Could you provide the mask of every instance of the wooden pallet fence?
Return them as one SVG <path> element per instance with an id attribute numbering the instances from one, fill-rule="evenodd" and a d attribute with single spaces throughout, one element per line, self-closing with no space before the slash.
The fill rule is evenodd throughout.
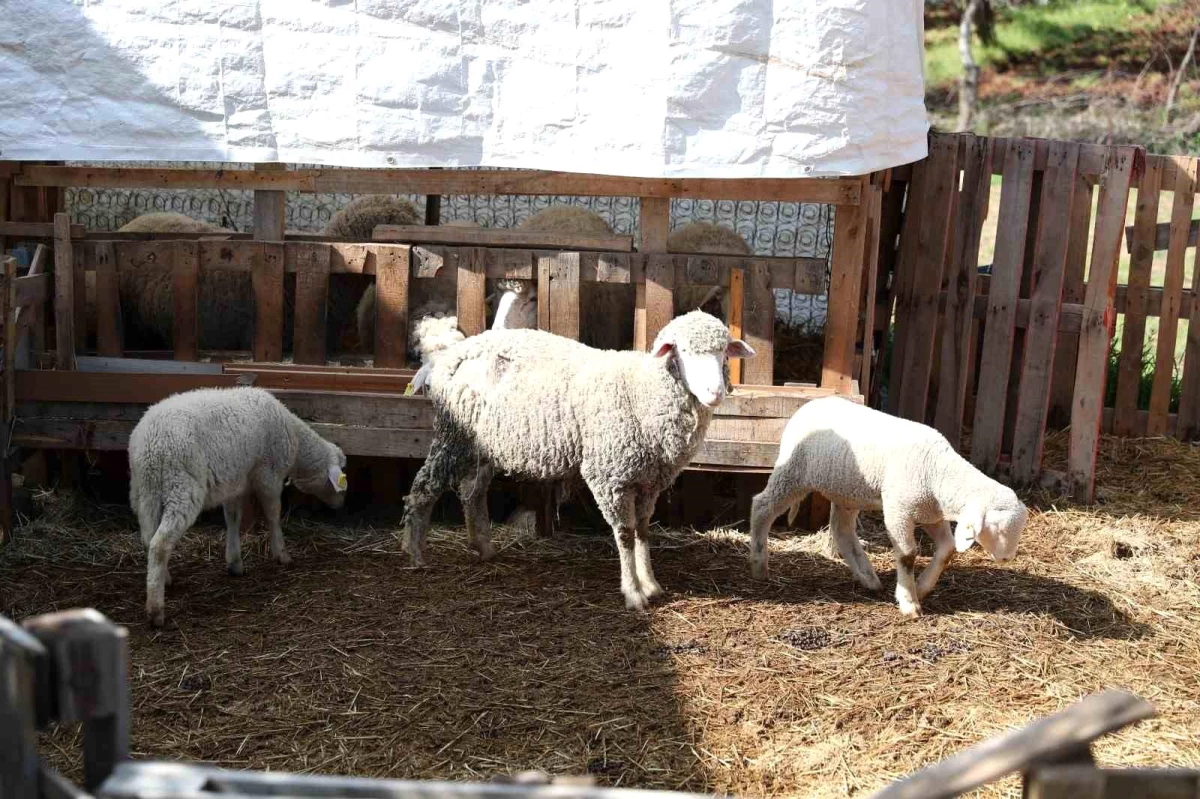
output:
<path id="1" fill-rule="evenodd" d="M 1112 148 L 1048 140 L 990 139 L 968 135 L 933 134 L 928 158 L 912 165 L 895 270 L 891 276 L 895 308 L 889 411 L 936 427 L 980 468 L 1026 486 L 1040 480 L 1045 433 L 1054 415 L 1066 416 L 1065 402 L 1083 428 L 1100 425 L 1105 373 L 1094 361 L 1095 346 L 1107 346 L 1108 327 L 1101 323 L 1112 317 L 1117 294 L 1112 281 L 1123 221 L 1119 214 L 1134 179 L 1141 148 Z M 1095 453 L 1093 437 L 1074 429 L 1070 459 L 1081 494 L 1090 495 Z M 979 275 L 981 232 L 989 222 L 995 228 L 995 251 L 989 274 Z M 1095 288 L 1086 281 L 1089 232 L 1093 254 L 1091 274 L 1101 276 Z M 1100 186 L 1100 206 L 1092 230 L 1092 187 Z M 992 177 L 1000 174 L 999 204 L 992 201 Z M 1135 292 L 1131 300 L 1143 308 L 1147 296 Z"/>

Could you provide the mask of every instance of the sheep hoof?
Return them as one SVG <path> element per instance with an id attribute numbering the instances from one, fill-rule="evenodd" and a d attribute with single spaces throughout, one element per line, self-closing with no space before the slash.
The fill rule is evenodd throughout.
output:
<path id="1" fill-rule="evenodd" d="M 860 584 L 869 591 L 876 592 L 882 591 L 883 587 L 882 583 L 877 575 L 870 575 L 867 579 L 860 580 Z"/>
<path id="2" fill-rule="evenodd" d="M 286 566 L 290 565 L 292 562 L 291 556 L 286 551 L 282 551 L 276 555 L 275 559 L 279 565 Z"/>
<path id="3" fill-rule="evenodd" d="M 237 561 L 227 565 L 227 572 L 230 577 L 240 577 L 244 575 L 244 568 L 242 560 Z"/>
<path id="4" fill-rule="evenodd" d="M 476 545 L 474 547 L 481 561 L 486 562 L 492 560 L 496 555 L 496 549 L 491 543 L 482 543 Z"/>
<path id="5" fill-rule="evenodd" d="M 649 603 L 646 597 L 640 594 L 634 593 L 625 594 L 625 604 L 627 609 L 636 612 L 643 612 L 647 610 Z"/>
<path id="6" fill-rule="evenodd" d="M 644 594 L 648 601 L 656 599 L 664 595 L 665 593 L 664 589 L 656 582 L 651 582 L 645 587 Z"/>
<path id="7" fill-rule="evenodd" d="M 766 580 L 768 577 L 769 571 L 766 563 L 762 563 L 752 562 L 751 567 L 751 575 L 754 580 Z"/>
<path id="8" fill-rule="evenodd" d="M 902 603 L 899 607 L 900 612 L 903 617 L 907 619 L 918 619 L 921 615 L 921 609 L 919 605 L 915 603 Z"/>
<path id="9" fill-rule="evenodd" d="M 163 607 L 148 604 L 146 610 L 147 619 L 152 626 L 157 627 L 163 627 L 165 620 L 165 612 Z"/>

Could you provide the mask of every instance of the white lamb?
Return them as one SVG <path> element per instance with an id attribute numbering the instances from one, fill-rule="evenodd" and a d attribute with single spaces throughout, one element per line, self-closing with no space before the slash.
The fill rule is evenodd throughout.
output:
<path id="1" fill-rule="evenodd" d="M 128 448 L 131 470 L 130 503 L 138 517 L 143 544 L 148 547 L 146 615 L 155 627 L 164 622 L 164 587 L 170 583 L 168 561 L 173 548 L 203 510 L 222 505 L 226 523 L 226 560 L 229 573 L 239 577 L 243 572 L 239 529 L 244 496 L 254 494 L 269 526 L 271 556 L 281 564 L 289 564 L 279 520 L 281 494 L 286 480 L 334 508 L 342 506 L 347 485 L 343 470 L 347 459 L 339 447 L 321 438 L 268 391 L 250 386 L 224 389 L 199 389 L 172 395 L 149 408 L 131 433 Z"/>
<path id="2" fill-rule="evenodd" d="M 897 564 L 896 600 L 904 617 L 920 616 L 920 602 L 931 590 L 956 550 L 962 553 L 977 541 L 996 561 L 1005 562 L 1014 556 L 1029 513 L 1014 491 L 987 476 L 961 457 L 939 431 L 922 424 L 898 418 L 838 397 L 827 397 L 804 404 L 789 420 L 782 435 L 779 455 L 766 488 L 752 499 L 750 560 L 755 578 L 766 577 L 768 556 L 767 537 L 772 522 L 789 506 L 793 517 L 798 504 L 811 492 L 821 492 L 832 504 L 830 534 L 858 582 L 870 590 L 881 590 L 880 580 L 864 553 L 855 531 L 858 515 L 861 510 L 882 510 Z M 936 541 L 936 552 L 915 585 L 914 568 L 917 550 L 913 530 L 923 526 Z M 952 535 L 950 521 L 958 522 Z"/>

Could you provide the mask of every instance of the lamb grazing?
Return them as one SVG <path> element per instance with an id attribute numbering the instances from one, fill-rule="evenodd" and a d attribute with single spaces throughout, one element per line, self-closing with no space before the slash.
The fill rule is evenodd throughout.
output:
<path id="1" fill-rule="evenodd" d="M 580 320 L 581 342 L 597 349 L 627 350 L 633 346 L 633 322 L 635 295 L 634 285 L 629 284 L 586 282 L 580 288 Z M 612 229 L 598 214 L 576 206 L 557 205 L 543 210 L 529 217 L 517 226 L 521 230 L 596 235 L 612 235 Z"/>
<path id="2" fill-rule="evenodd" d="M 693 254 L 707 254 L 741 256 L 753 256 L 754 252 L 745 239 L 732 229 L 710 222 L 693 222 L 677 228 L 668 235 L 667 248 L 670 253 Z M 727 320 L 729 316 L 729 294 L 720 286 L 709 287 L 688 285 L 676 288 L 674 295 L 676 316 L 698 308 Z"/>
<path id="3" fill-rule="evenodd" d="M 243 498 L 253 493 L 269 525 L 271 554 L 281 565 L 291 562 L 285 549 L 279 520 L 281 494 L 286 480 L 334 508 L 342 506 L 347 485 L 344 471 L 346 459 L 340 448 L 320 437 L 267 390 L 249 387 L 218 389 L 197 389 L 170 396 L 149 408 L 131 433 L 128 449 L 131 470 L 130 503 L 138 517 L 142 541 L 148 550 L 146 614 L 153 625 L 160 627 L 164 620 L 164 588 L 170 581 L 168 561 L 174 547 L 203 510 L 222 505 L 226 523 L 226 560 L 229 573 L 239 577 L 243 572 L 239 530 Z"/>
<path id="4" fill-rule="evenodd" d="M 433 506 L 445 490 L 455 488 L 464 505 L 470 546 L 486 561 L 493 556 L 486 500 L 488 485 L 496 472 L 521 480 L 565 484 L 582 478 L 614 533 L 620 557 L 622 590 L 627 608 L 641 610 L 662 591 L 652 572 L 648 548 L 649 523 L 659 493 L 669 486 L 698 450 L 713 414 L 726 394 L 722 371 L 727 357 L 752 357 L 755 352 L 712 316 L 698 311 L 678 317 L 662 329 L 649 353 L 601 351 L 569 339 L 540 330 L 489 330 L 444 350 L 432 363 L 429 385 L 435 416 L 432 447 L 405 500 L 406 550 L 416 566 L 424 565 L 423 548 Z"/>
<path id="5" fill-rule="evenodd" d="M 830 535 L 855 578 L 869 590 L 881 590 L 880 581 L 862 549 L 856 533 L 857 516 L 861 510 L 882 510 L 897 564 L 896 598 L 902 615 L 912 618 L 920 615 L 920 600 L 927 596 L 955 552 L 967 550 L 976 540 L 996 561 L 1005 562 L 1014 556 L 1029 513 L 1013 490 L 986 476 L 959 455 L 941 433 L 926 425 L 898 418 L 836 396 L 805 403 L 789 420 L 782 434 L 778 459 L 765 489 L 752 499 L 750 560 L 755 578 L 765 578 L 767 571 L 769 526 L 789 506 L 793 519 L 799 504 L 811 491 L 822 493 L 832 504 Z M 913 581 L 917 549 L 914 534 L 916 526 L 923 526 L 936 541 L 936 551 L 917 583 Z M 950 521 L 958 522 L 952 535 Z"/>

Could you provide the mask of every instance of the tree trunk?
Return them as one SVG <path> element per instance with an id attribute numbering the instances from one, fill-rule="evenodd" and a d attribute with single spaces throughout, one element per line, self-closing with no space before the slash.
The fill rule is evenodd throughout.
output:
<path id="1" fill-rule="evenodd" d="M 1178 91 L 1184 76 L 1189 68 L 1191 62 L 1195 57 L 1197 41 L 1200 36 L 1200 26 L 1198 26 L 1193 33 L 1187 50 L 1173 79 L 1165 102 L 1163 124 L 1164 129 L 1169 126 L 1171 115 Z"/>
<path id="2" fill-rule="evenodd" d="M 979 73 L 979 68 L 973 57 L 972 48 L 972 31 L 975 18 L 982 4 L 982 0 L 968 0 L 961 19 L 959 37 L 959 47 L 963 70 L 959 88 L 959 112 L 957 124 L 957 131 L 970 131 L 977 102 Z"/>

